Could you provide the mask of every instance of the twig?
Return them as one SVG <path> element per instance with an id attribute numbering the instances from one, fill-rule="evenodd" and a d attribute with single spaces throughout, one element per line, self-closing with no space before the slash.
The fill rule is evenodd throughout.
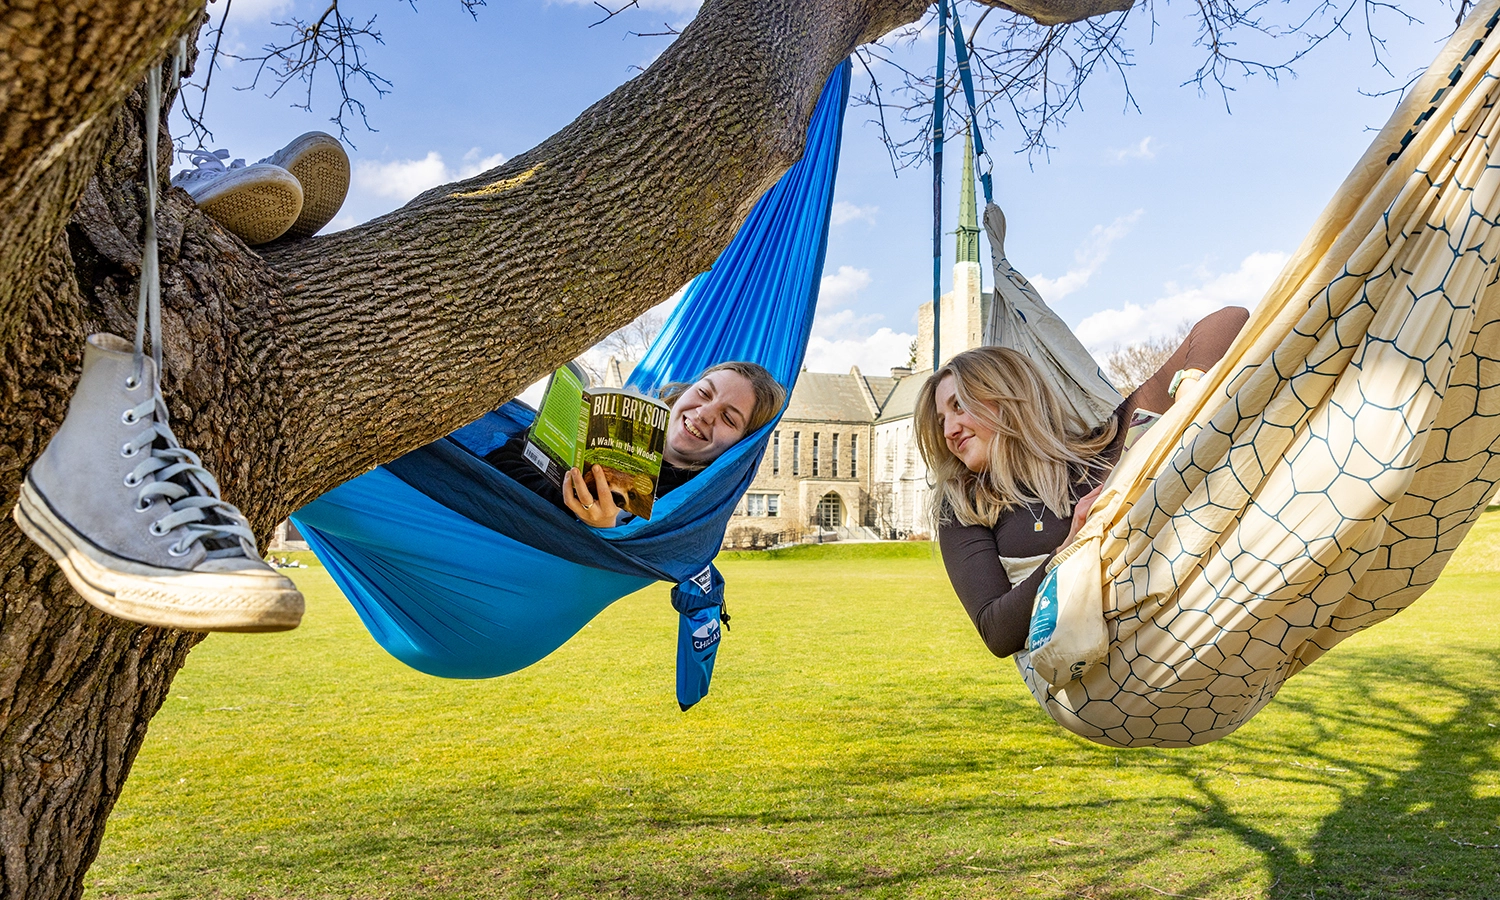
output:
<path id="1" fill-rule="evenodd" d="M 1195 897 L 1197 896 L 1174 893 L 1163 890 L 1142 882 L 1136 882 L 1135 886 L 1143 888 L 1163 896 L 1178 898 L 1186 898 L 1186 900 L 1209 900 L 1209 898 Z"/>
<path id="2" fill-rule="evenodd" d="M 189 126 L 189 132 L 178 139 L 179 149 L 186 151 L 189 140 L 196 144 L 196 149 L 200 149 L 213 140 L 213 134 L 205 123 L 206 104 L 213 74 L 216 68 L 222 39 L 227 21 L 232 7 L 233 0 L 226 0 L 223 12 L 218 25 L 214 30 L 214 42 L 202 85 L 190 85 L 200 92 L 200 104 L 196 115 L 190 112 L 185 99 L 183 103 L 183 115 Z M 184 92 L 189 85 L 183 84 Z"/>
<path id="3" fill-rule="evenodd" d="M 639 7 L 639 0 L 630 0 L 622 6 L 613 10 L 606 6 L 598 0 L 594 0 L 594 5 L 604 12 L 605 17 L 587 26 L 591 28 L 608 21 L 619 15 L 626 10 Z"/>
<path id="4" fill-rule="evenodd" d="M 309 22 L 297 18 L 272 24 L 292 32 L 287 42 L 266 44 L 259 55 L 233 58 L 258 64 L 251 84 L 240 90 L 254 89 L 265 76 L 276 82 L 267 96 L 276 97 L 294 78 L 306 85 L 303 101 L 292 106 L 311 111 L 314 85 L 320 67 L 331 67 L 341 102 L 330 121 L 337 125 L 341 139 L 349 142 L 345 113 L 357 113 L 368 131 L 376 131 L 369 122 L 365 105 L 353 92 L 361 84 L 380 97 L 388 93 L 393 84 L 366 65 L 364 39 L 383 44 L 382 36 L 374 27 L 376 18 L 373 14 L 362 26 L 343 16 L 339 0 L 330 0 L 329 4 L 315 21 Z M 471 13 L 482 0 L 466 5 Z"/>

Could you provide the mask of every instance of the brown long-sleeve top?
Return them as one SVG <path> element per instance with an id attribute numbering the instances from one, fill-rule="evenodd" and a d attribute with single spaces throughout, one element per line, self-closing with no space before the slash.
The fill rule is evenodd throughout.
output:
<path id="1" fill-rule="evenodd" d="M 993 527 L 961 525 L 955 521 L 941 522 L 937 531 L 945 567 L 959 599 L 991 652 L 1005 658 L 1025 647 L 1035 595 L 1045 574 L 1045 559 L 1028 577 L 1012 585 L 1000 558 L 1026 558 L 1054 554 L 1071 530 L 1071 517 L 1058 517 L 1038 503 L 1014 506 L 1001 515 Z M 1248 318 L 1248 310 L 1230 306 L 1202 319 L 1168 360 L 1117 408 L 1113 417 L 1119 426 L 1117 439 L 1100 455 L 1101 466 L 1077 475 L 1072 498 L 1074 502 L 1100 483 L 1121 455 L 1128 423 L 1136 408 L 1165 413 L 1172 403 L 1167 390 L 1174 375 L 1182 369 L 1208 370 L 1222 357 Z"/>

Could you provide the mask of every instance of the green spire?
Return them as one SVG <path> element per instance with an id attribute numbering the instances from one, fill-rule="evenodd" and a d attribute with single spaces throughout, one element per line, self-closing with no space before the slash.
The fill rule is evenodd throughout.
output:
<path id="1" fill-rule="evenodd" d="M 972 140 L 966 131 L 964 147 L 965 151 L 962 171 L 959 222 L 956 234 L 956 261 L 960 263 L 969 262 L 978 264 L 980 260 L 979 247 L 979 236 L 980 232 L 977 221 Z"/>

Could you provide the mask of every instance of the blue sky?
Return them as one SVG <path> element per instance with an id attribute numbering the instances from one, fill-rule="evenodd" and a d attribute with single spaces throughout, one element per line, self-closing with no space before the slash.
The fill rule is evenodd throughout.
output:
<path id="1" fill-rule="evenodd" d="M 1390 15 L 1383 30 L 1393 77 L 1374 66 L 1364 37 L 1332 39 L 1297 66 L 1296 77 L 1235 81 L 1228 111 L 1222 96 L 1184 85 L 1199 63 L 1186 3 L 1158 6 L 1155 29 L 1141 16 L 1126 37 L 1137 56 L 1128 77 L 1140 111 L 1127 108 L 1118 78 L 1108 74 L 1087 87 L 1084 106 L 1054 138 L 1049 156 L 1015 155 L 1020 139 L 1015 129 L 990 134 L 997 194 L 1009 222 L 1007 254 L 1096 353 L 1163 333 L 1226 304 L 1254 305 L 1394 105 L 1394 98 L 1362 96 L 1400 86 L 1435 55 L 1453 25 L 1450 6 L 1427 0 L 1406 7 L 1424 22 L 1411 26 Z M 349 200 L 330 228 L 347 227 L 398 207 L 423 189 L 491 167 L 541 141 L 651 61 L 671 39 L 631 36 L 687 22 L 698 6 L 693 0 L 643 0 L 642 7 L 590 29 L 600 10 L 585 0 L 493 0 L 472 20 L 456 0 L 346 0 L 347 13 L 362 20 L 373 14 L 385 43 L 370 47 L 368 66 L 394 83 L 385 98 L 365 94 L 372 133 L 352 122 L 354 178 Z M 855 363 L 871 374 L 902 363 L 916 326 L 916 308 L 931 296 L 931 171 L 925 167 L 894 173 L 864 109 L 848 115 L 820 312 L 807 363 L 814 371 L 845 371 Z M 311 113 L 292 107 L 293 95 L 234 89 L 249 84 L 248 66 L 231 63 L 217 74 L 206 112 L 214 143 L 254 162 L 306 130 L 328 130 L 336 102 L 320 90 Z M 327 4 L 301 0 L 236 0 L 223 46 L 245 55 L 274 37 L 271 21 L 314 16 Z M 957 153 L 950 151 L 945 228 L 952 230 L 957 208 Z M 931 66 L 936 47 L 927 33 L 911 49 L 916 64 Z M 1297 45 L 1285 40 L 1267 55 L 1288 55 Z M 226 0 L 216 0 L 209 8 L 216 19 Z"/>

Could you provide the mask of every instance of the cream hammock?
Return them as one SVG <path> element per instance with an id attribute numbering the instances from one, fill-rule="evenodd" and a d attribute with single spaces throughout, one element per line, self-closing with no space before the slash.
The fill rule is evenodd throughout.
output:
<path id="1" fill-rule="evenodd" d="M 1061 614 L 1053 639 L 1015 657 L 1029 690 L 1058 723 L 1089 740 L 1116 746 L 1176 746 L 1204 744 L 1234 731 L 1271 700 L 1283 683 L 1343 639 L 1406 608 L 1432 584 L 1500 482 L 1500 288 L 1495 288 L 1500 214 L 1500 34 L 1494 34 L 1500 0 L 1487 0 L 1469 16 L 1355 168 L 1195 399 L 1177 404 L 1117 466 L 1078 540 L 1060 553 L 1037 601 L 1038 618 L 1055 602 Z"/>

